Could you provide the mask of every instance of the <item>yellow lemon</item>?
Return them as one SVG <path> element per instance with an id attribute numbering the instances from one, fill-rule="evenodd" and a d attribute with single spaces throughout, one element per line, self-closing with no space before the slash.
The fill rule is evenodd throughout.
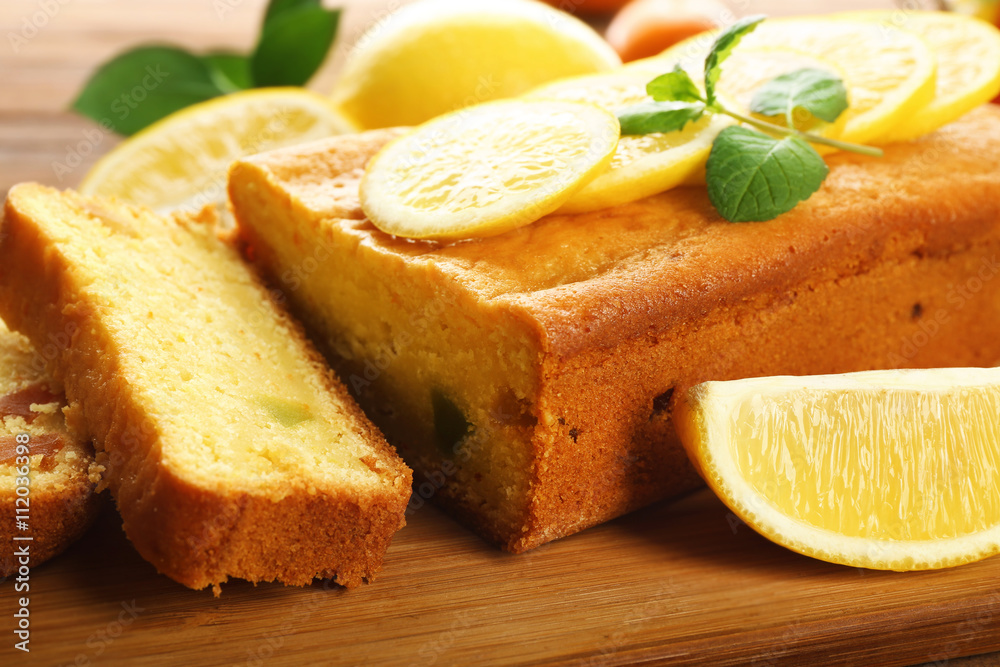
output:
<path id="1" fill-rule="evenodd" d="M 683 397 L 674 413 L 678 431 L 692 461 L 715 493 L 747 524 L 776 543 L 804 554 L 835 563 L 877 569 L 911 570 L 947 567 L 985 558 L 1000 551 L 1000 398 L 1000 369 L 975 368 L 869 372 L 830 376 L 761 378 L 698 384 Z"/>
<path id="2" fill-rule="evenodd" d="M 608 168 L 580 190 L 560 209 L 560 213 L 577 213 L 595 210 L 640 199 L 670 189 L 695 178 L 703 168 L 715 136 L 734 121 L 726 117 L 707 115 L 676 132 L 639 135 L 623 135 Z M 649 100 L 644 86 L 657 75 L 637 68 L 560 81 L 537 89 L 527 95 L 525 99 L 548 99 L 569 100 L 596 104 L 614 113 L 633 104 Z"/>
<path id="3" fill-rule="evenodd" d="M 368 164 L 360 186 L 361 206 L 374 225 L 388 233 L 412 238 L 453 239 L 494 235 L 528 224 L 557 209 L 578 189 L 606 167 L 615 151 L 619 133 L 617 117 L 599 107 L 575 102 L 511 100 L 487 103 L 438 117 L 384 147 Z"/>
<path id="4" fill-rule="evenodd" d="M 366 129 L 399 125 L 415 125 L 452 110 L 492 100 L 516 96 L 540 84 L 559 78 L 608 70 L 621 64 L 617 54 L 593 29 L 568 14 L 536 2 L 517 0 L 487 4 L 470 3 L 466 0 L 422 0 L 406 6 L 376 24 L 357 42 L 331 95 L 336 105 L 360 126 Z"/>
<path id="5" fill-rule="evenodd" d="M 121 143 L 94 165 L 79 188 L 82 193 L 115 197 L 164 212 L 180 209 L 198 209 L 204 205 L 225 202 L 227 171 L 231 162 L 240 157 L 310 140 L 353 131 L 353 126 L 334 109 L 324 97 L 298 88 L 273 88 L 252 90 L 221 97 L 186 108 L 163 119 Z"/>
<path id="6" fill-rule="evenodd" d="M 881 143 L 908 140 L 932 131 L 958 118 L 974 108 L 993 99 L 1000 91 L 1000 30 L 985 21 L 970 16 L 954 13 L 906 11 L 875 11 L 844 14 L 852 20 L 865 20 L 875 23 L 884 30 L 902 30 L 916 34 L 923 39 L 933 52 L 937 63 L 936 93 L 930 103 L 909 116 L 902 119 L 877 139 Z"/>
<path id="7" fill-rule="evenodd" d="M 930 47 L 917 35 L 901 30 L 887 30 L 873 22 L 823 19 L 779 19 L 766 21 L 742 40 L 722 67 L 724 77 L 727 69 L 748 73 L 753 71 L 752 63 L 741 62 L 741 58 L 757 59 L 759 53 L 778 48 L 829 63 L 842 78 L 847 89 L 849 106 L 842 116 L 843 128 L 838 138 L 848 142 L 863 143 L 879 138 L 929 104 L 935 95 L 936 60 Z M 648 69 L 659 62 L 666 72 L 677 63 L 689 71 L 700 72 L 716 32 L 699 35 L 674 46 L 658 56 L 628 64 L 625 69 L 637 68 Z"/>

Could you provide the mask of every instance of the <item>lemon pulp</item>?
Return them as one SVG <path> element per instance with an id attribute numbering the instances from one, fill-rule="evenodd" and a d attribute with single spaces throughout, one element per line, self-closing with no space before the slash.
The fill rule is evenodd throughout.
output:
<path id="1" fill-rule="evenodd" d="M 616 116 L 594 105 L 571 102 L 514 100 L 485 104 L 455 112 L 430 121 L 385 147 L 370 161 L 360 187 L 361 206 L 374 224 L 387 233 L 414 238 L 451 239 L 498 234 L 530 223 L 555 210 L 608 164 L 617 145 L 619 128 Z"/>
<path id="2" fill-rule="evenodd" d="M 117 198 L 164 212 L 180 209 L 198 209 L 205 205 L 226 201 L 226 170 L 236 158 L 284 146 L 352 131 L 353 127 L 320 96 L 295 87 L 252 90 L 225 96 L 192 106 L 167 117 L 121 143 L 94 165 L 79 188 L 82 193 Z"/>
<path id="3" fill-rule="evenodd" d="M 843 564 L 895 570 L 939 568 L 979 559 L 1000 552 L 1000 423 L 1000 369 L 935 369 L 915 371 L 878 371 L 835 376 L 768 378 L 706 383 L 693 389 L 677 412 L 677 427 L 690 457 L 719 497 L 750 525 L 774 541 L 805 554 Z"/>

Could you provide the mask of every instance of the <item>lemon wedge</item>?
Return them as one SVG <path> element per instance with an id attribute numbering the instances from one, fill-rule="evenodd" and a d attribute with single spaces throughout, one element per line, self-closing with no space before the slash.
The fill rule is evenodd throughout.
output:
<path id="1" fill-rule="evenodd" d="M 560 213 L 580 213 L 604 208 L 633 201 L 665 191 L 693 179 L 704 166 L 714 139 L 723 128 L 733 123 L 728 117 L 707 115 L 676 132 L 621 136 L 614 156 L 606 169 L 578 192 L 560 208 Z M 526 94 L 525 99 L 552 99 L 593 103 L 613 113 L 633 104 L 649 100 L 644 86 L 657 74 L 637 68 L 570 79 L 544 86 Z"/>
<path id="2" fill-rule="evenodd" d="M 960 117 L 974 108 L 993 99 L 1000 91 L 1000 30 L 985 21 L 959 13 L 903 11 L 874 11 L 852 13 L 841 15 L 852 20 L 866 20 L 877 24 L 884 30 L 904 30 L 918 35 L 929 45 L 935 56 L 937 65 L 936 94 L 931 102 L 910 116 L 902 119 L 877 139 L 880 144 L 908 140 L 932 131 Z"/>
<path id="3" fill-rule="evenodd" d="M 901 30 L 887 30 L 877 23 L 844 19 L 835 20 L 825 19 L 779 19 L 766 21 L 742 40 L 722 67 L 724 78 L 728 68 L 751 74 L 754 60 L 769 50 L 778 48 L 829 63 L 842 78 L 848 91 L 849 106 L 843 115 L 843 127 L 837 138 L 848 142 L 865 143 L 883 136 L 929 104 L 935 95 L 936 75 L 936 59 L 930 47 L 917 35 Z M 670 71 L 676 62 L 690 72 L 700 72 L 716 31 L 696 36 L 678 44 L 657 56 L 632 63 L 624 68 L 648 70 L 660 62 L 660 72 Z M 738 81 L 738 77 L 730 76 L 730 81 Z M 740 62 L 746 57 L 752 62 Z"/>
<path id="4" fill-rule="evenodd" d="M 205 205 L 224 202 L 226 197 L 226 175 L 230 163 L 240 157 L 284 146 L 353 131 L 353 126 L 334 109 L 325 98 L 298 88 L 273 88 L 245 91 L 203 102 L 174 113 L 121 143 L 95 164 L 78 189 L 83 193 L 117 198 L 164 212 L 180 209 L 198 209 Z"/>
<path id="5" fill-rule="evenodd" d="M 1000 552 L 1000 400 L 1000 369 L 964 369 L 878 371 L 831 376 L 762 378 L 698 384 L 678 402 L 674 421 L 690 458 L 719 498 L 750 526 L 773 541 L 801 553 L 835 563 L 876 569 L 909 570 L 942 568 L 982 559 Z"/>
<path id="6" fill-rule="evenodd" d="M 559 78 L 608 70 L 622 64 L 616 53 L 592 28 L 566 13 L 529 0 L 508 0 L 502 3 L 478 4 L 460 0 L 419 0 L 378 21 L 356 44 L 331 95 L 336 105 L 364 129 L 403 125 L 416 125 L 444 113 L 479 103 L 516 96 L 540 84 Z"/>
<path id="7" fill-rule="evenodd" d="M 560 207 L 573 193 L 606 167 L 615 152 L 619 134 L 618 118 L 597 106 L 575 102 L 511 100 L 474 106 L 436 118 L 386 146 L 369 163 L 360 185 L 360 199 L 363 210 L 375 226 L 390 234 L 413 238 L 444 240 L 495 235 L 533 222 Z"/>

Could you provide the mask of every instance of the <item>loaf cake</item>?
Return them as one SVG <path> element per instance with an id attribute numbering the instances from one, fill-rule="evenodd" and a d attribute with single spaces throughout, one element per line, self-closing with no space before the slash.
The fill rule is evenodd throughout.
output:
<path id="1" fill-rule="evenodd" d="M 704 187 L 686 187 L 587 215 L 550 215 L 537 223 L 499 236 L 445 244 L 386 236 L 367 221 L 358 203 L 358 182 L 367 160 L 396 132 L 383 131 L 340 137 L 242 159 L 230 170 L 229 193 L 247 254 L 290 301 L 368 412 L 419 475 L 412 506 L 432 497 L 485 536 L 514 553 L 523 551 L 650 503 L 694 488 L 700 483 L 678 442 L 671 420 L 672 399 L 697 382 L 757 376 L 835 373 L 877 368 L 988 365 L 1000 357 L 1000 108 L 982 108 L 929 136 L 887 148 L 882 159 L 841 153 L 828 158 L 830 173 L 821 190 L 787 214 L 766 223 L 730 224 L 713 211 Z"/>
<path id="2" fill-rule="evenodd" d="M 46 374 L 43 354 L 34 350 L 25 337 L 11 331 L 0 320 L 0 474 L 0 540 L 5 547 L 0 559 L 0 576 L 10 577 L 23 565 L 33 568 L 63 551 L 86 531 L 98 514 L 100 502 L 96 489 L 102 471 L 95 463 L 91 444 L 76 437 L 68 431 L 62 411 L 65 401 L 60 387 Z M 18 487 L 26 487 L 27 491 L 18 492 Z"/>
<path id="3" fill-rule="evenodd" d="M 375 576 L 393 534 L 402 526 L 411 483 L 410 472 L 354 403 L 301 332 L 230 245 L 219 241 L 209 211 L 190 218 L 163 218 L 143 209 L 23 183 L 9 191 L 0 247 L 0 311 L 12 328 L 24 332 L 36 345 L 63 336 L 48 365 L 65 388 L 70 424 L 93 437 L 127 535 L 137 550 L 161 572 L 192 588 L 215 587 L 230 577 L 304 585 L 321 576 L 350 587 Z"/>

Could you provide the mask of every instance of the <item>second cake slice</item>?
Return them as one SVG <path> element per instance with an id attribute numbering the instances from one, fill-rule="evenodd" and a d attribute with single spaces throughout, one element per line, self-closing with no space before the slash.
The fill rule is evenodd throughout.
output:
<path id="1" fill-rule="evenodd" d="M 325 576 L 350 587 L 374 576 L 394 532 L 401 527 L 410 491 L 410 472 L 347 395 L 300 332 L 229 246 L 218 240 L 210 223 L 165 219 L 146 211 L 27 184 L 10 190 L 0 242 L 0 313 L 46 353 L 57 378 L 64 382 L 73 418 L 95 439 L 130 540 L 161 572 L 194 589 L 219 584 L 229 577 L 300 584 Z"/>

